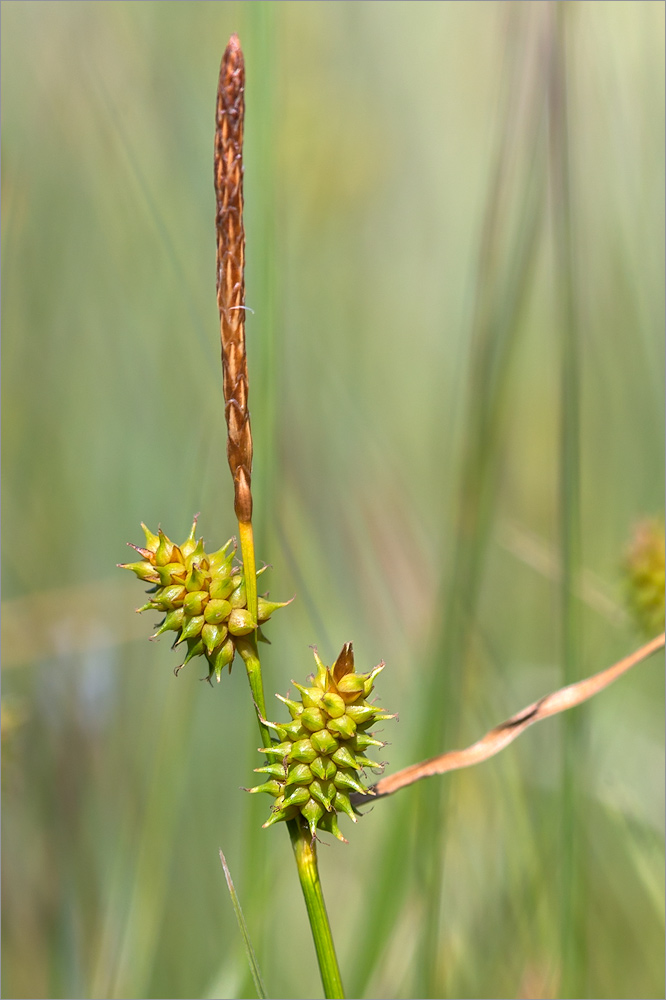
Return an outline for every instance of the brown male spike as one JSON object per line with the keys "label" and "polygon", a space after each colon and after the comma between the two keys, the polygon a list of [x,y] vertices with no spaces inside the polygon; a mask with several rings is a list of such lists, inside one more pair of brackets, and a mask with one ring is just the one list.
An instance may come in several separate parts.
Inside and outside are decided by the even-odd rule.
{"label": "brown male spike", "polygon": [[243,171],[242,150],[244,119],[244,60],[238,37],[233,34],[222,57],[217,96],[214,166],[216,201],[217,265],[217,298],[220,316],[225,412],[228,431],[227,454],[234,485],[234,507],[239,522],[250,524],[252,516],[251,475],[252,463],[252,441],[248,400],[248,382],[245,340],[245,306],[244,263],[245,241],[243,222]]}

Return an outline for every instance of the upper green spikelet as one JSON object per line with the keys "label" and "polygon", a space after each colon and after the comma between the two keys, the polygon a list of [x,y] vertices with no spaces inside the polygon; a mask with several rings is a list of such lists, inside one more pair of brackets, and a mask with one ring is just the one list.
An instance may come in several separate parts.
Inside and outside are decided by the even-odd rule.
{"label": "upper green spikelet", "polygon": [[346,843],[337,823],[337,813],[344,812],[356,823],[356,814],[351,797],[354,793],[369,795],[374,794],[362,781],[363,770],[383,768],[383,764],[367,758],[364,752],[371,747],[381,748],[386,745],[367,732],[376,722],[396,718],[367,701],[375,679],[384,666],[383,662],[368,674],[356,674],[352,644],[346,643],[332,668],[325,666],[314,650],[317,667],[306,688],[293,682],[300,697],[297,701],[277,696],[288,708],[293,720],[288,724],[266,723],[276,734],[279,741],[259,751],[270,757],[270,763],[254,770],[267,776],[266,782],[247,790],[252,793],[266,792],[275,798],[273,810],[264,827],[302,815],[314,839],[317,829],[327,831]]}
{"label": "upper green spikelet", "polygon": [[[117,565],[135,573],[138,578],[153,585],[147,592],[151,597],[137,612],[152,610],[165,615],[151,638],[155,639],[169,631],[177,632],[173,647],[185,642],[187,651],[184,661],[175,670],[175,674],[193,658],[200,655],[204,656],[209,666],[209,681],[215,673],[218,682],[224,667],[231,669],[236,650],[236,640],[258,629],[258,638],[264,638],[259,627],[268,621],[273,612],[291,602],[274,602],[259,597],[257,622],[247,609],[244,571],[236,556],[236,544],[232,538],[220,549],[212,553],[206,553],[203,538],[196,539],[196,516],[190,532],[183,544],[175,545],[159,527],[156,535],[142,523],[146,541],[145,547],[131,546],[142,556],[141,561]],[[262,567],[257,573],[257,578],[267,567]]]}

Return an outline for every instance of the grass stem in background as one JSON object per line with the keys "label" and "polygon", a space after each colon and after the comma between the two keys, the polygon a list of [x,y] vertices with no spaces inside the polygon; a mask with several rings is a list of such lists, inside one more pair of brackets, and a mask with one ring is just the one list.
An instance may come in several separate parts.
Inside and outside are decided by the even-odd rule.
{"label": "grass stem in background", "polygon": [[[471,358],[456,508],[455,545],[450,573],[443,582],[442,617],[432,652],[433,666],[419,755],[457,741],[465,688],[470,642],[473,636],[487,545],[496,507],[501,457],[507,422],[509,376],[516,351],[521,319],[532,282],[543,218],[543,88],[538,67],[531,65],[532,36],[540,31],[540,17],[523,20],[517,33],[516,10],[507,11],[503,108],[496,155],[488,191],[479,248],[471,334]],[[418,794],[420,842],[429,846],[417,853],[419,877],[425,902],[416,988],[419,995],[435,997],[445,994],[451,986],[450,974],[442,965],[442,899],[451,794],[450,783]],[[529,100],[525,101],[525,75],[530,73]],[[507,202],[516,204],[513,216],[507,216]],[[514,154],[517,148],[526,152],[517,160]],[[498,249],[507,243],[511,249],[502,254]]]}
{"label": "grass stem in background", "polygon": [[[567,20],[578,12],[558,3],[550,8],[551,32],[550,44],[549,109],[553,230],[555,244],[556,290],[559,309],[560,343],[560,463],[559,479],[561,574],[560,603],[563,683],[572,684],[580,674],[582,636],[580,602],[576,593],[576,583],[581,571],[580,442],[580,364],[574,269],[575,249],[572,231],[567,74]],[[585,767],[583,716],[573,712],[564,719],[562,751],[561,818],[561,974],[560,992],[563,997],[587,996],[586,984],[585,871],[581,853],[584,843],[582,785]]]}

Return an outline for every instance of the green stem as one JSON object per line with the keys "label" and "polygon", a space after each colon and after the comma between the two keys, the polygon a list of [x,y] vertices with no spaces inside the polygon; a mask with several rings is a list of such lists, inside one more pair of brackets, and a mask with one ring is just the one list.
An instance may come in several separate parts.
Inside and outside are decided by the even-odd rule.
{"label": "green stem", "polygon": [[270,730],[265,726],[266,709],[261,668],[255,634],[236,638],[236,647],[244,661],[254,703],[264,747],[270,746],[271,740]]}
{"label": "green stem", "polygon": [[[266,718],[266,709],[263,682],[255,632],[250,635],[236,640],[236,647],[244,660],[264,746],[269,746],[271,741],[270,733],[264,722]],[[239,521],[239,531],[246,592],[247,608],[256,623],[257,617],[256,559],[255,554],[252,523]]]}
{"label": "green stem", "polygon": [[316,849],[316,843],[298,820],[292,820],[287,823],[297,865],[299,877],[313,936],[321,976],[326,998],[345,998],[333,940],[319,877]]}
{"label": "green stem", "polygon": [[256,624],[258,614],[257,595],[256,563],[252,523],[239,521],[239,531],[244,572],[247,604],[247,608]]}
{"label": "green stem", "polygon": [[[331,931],[320,882],[316,852],[316,844],[299,820],[292,820],[287,822],[314,942],[326,998],[345,998]],[[270,746],[271,736],[265,723],[266,711],[260,660],[258,654],[256,633],[236,640],[236,647],[244,660],[264,746]],[[257,614],[256,565],[252,526],[250,522],[239,522],[239,529],[246,587],[248,609],[256,622]]]}

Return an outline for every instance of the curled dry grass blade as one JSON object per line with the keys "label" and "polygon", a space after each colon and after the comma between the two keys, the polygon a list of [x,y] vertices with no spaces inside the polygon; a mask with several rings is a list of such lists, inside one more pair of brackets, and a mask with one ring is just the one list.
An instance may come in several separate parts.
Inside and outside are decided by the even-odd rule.
{"label": "curled dry grass blade", "polygon": [[645,660],[665,645],[665,634],[663,633],[626,657],[598,673],[542,697],[491,730],[480,739],[465,749],[450,751],[406,768],[377,782],[372,788],[373,796],[354,795],[352,800],[357,805],[390,795],[422,779],[475,765],[484,761],[499,753],[531,725],[581,704],[607,687],[630,669]]}

